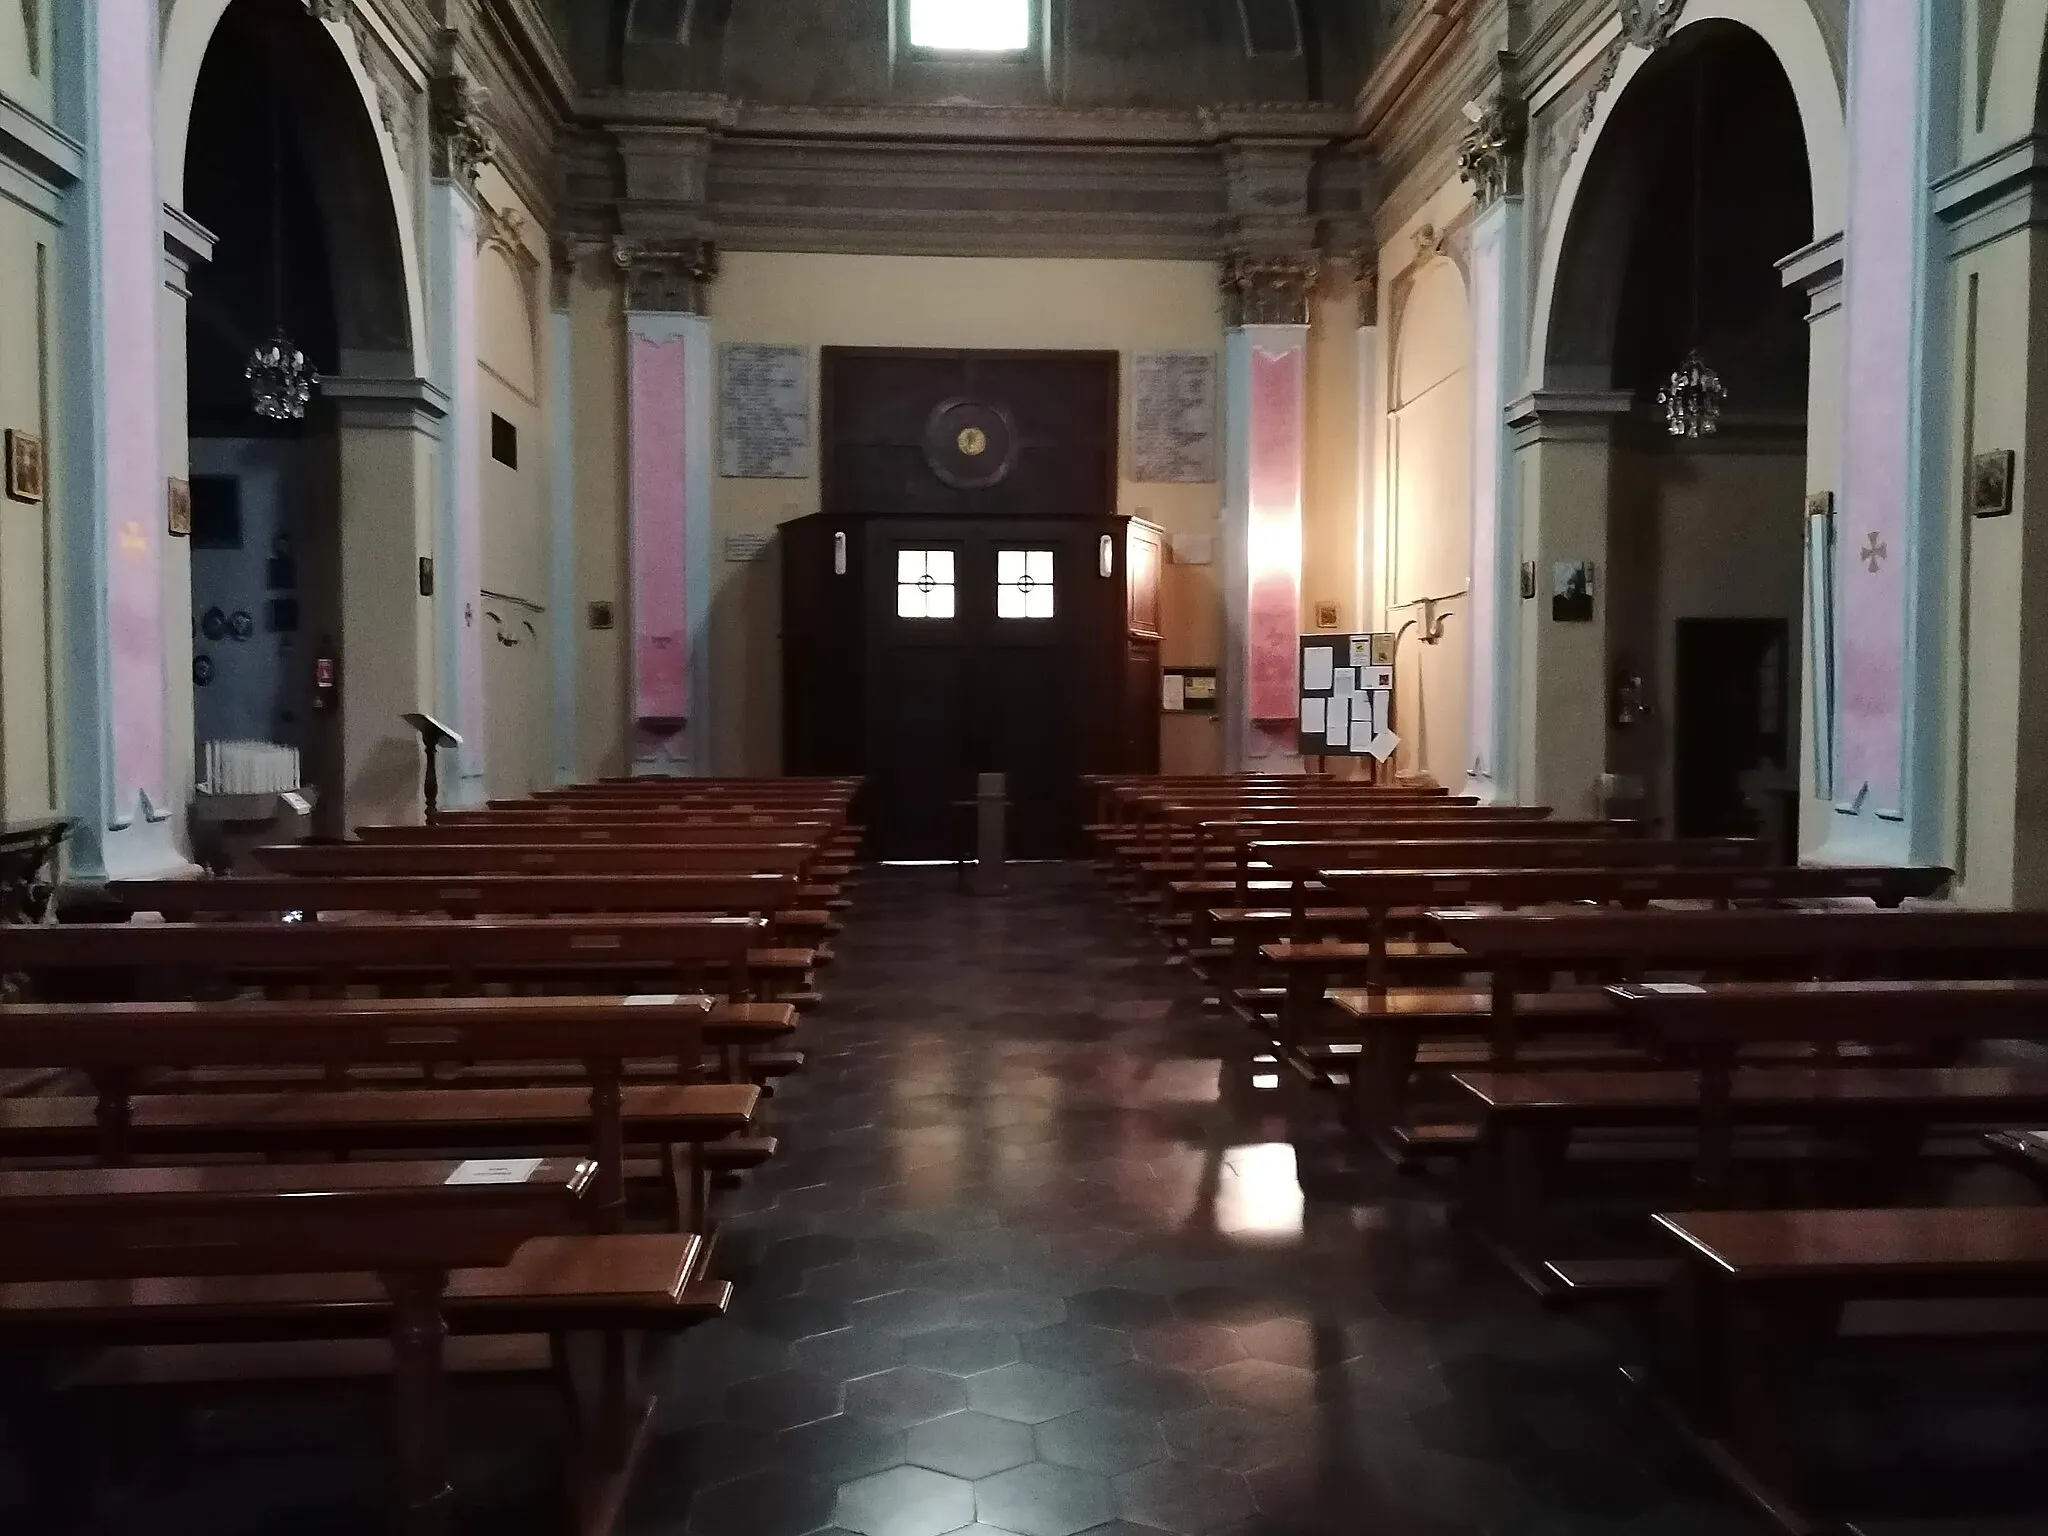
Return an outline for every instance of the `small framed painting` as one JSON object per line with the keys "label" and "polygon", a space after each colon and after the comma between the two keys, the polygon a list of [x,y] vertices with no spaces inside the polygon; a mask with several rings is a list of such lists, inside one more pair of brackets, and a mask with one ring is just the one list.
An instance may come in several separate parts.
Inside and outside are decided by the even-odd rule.
{"label": "small framed painting", "polygon": [[2008,515],[2012,510],[2015,453],[2011,450],[1994,450],[1975,454],[1970,465],[1969,506],[1972,517],[1987,518]]}
{"label": "small framed painting", "polygon": [[1594,618],[1594,577],[1592,561],[1554,561],[1552,576],[1552,617],[1554,622],[1591,623]]}
{"label": "small framed painting", "polygon": [[189,537],[192,531],[192,495],[189,481],[174,478],[168,481],[168,507],[167,528],[170,535],[176,537]]}
{"label": "small framed painting", "polygon": [[4,436],[5,486],[7,498],[26,503],[40,503],[45,497],[46,473],[43,441],[39,435],[19,429],[7,429]]}

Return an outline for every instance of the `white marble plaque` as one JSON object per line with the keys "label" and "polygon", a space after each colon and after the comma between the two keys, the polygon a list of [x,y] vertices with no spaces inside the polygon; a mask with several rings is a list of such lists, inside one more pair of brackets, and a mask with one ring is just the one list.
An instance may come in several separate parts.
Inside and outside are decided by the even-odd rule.
{"label": "white marble plaque", "polygon": [[810,439],[807,352],[805,348],[735,343],[721,346],[721,423],[720,474],[726,478],[799,479],[807,476]]}
{"label": "white marble plaque", "polygon": [[1133,361],[1133,455],[1132,480],[1142,483],[1208,483],[1217,480],[1217,364],[1214,352],[1169,351],[1137,354]]}

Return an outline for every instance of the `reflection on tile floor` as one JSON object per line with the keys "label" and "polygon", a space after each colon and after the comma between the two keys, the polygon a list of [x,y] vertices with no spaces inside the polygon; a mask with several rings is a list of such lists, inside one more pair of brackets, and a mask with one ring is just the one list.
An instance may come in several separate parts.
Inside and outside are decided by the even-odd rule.
{"label": "reflection on tile floor", "polygon": [[1648,1420],[1584,1325],[1544,1312],[1456,1240],[1431,1186],[1377,1169],[1328,1178],[1327,1113],[1312,1104],[1295,1128],[1220,1091],[1228,1029],[1081,869],[1019,869],[1008,897],[963,898],[946,873],[880,872],[866,877],[821,1009],[806,1022],[807,1069],[774,1107],[784,1152],[728,1205],[718,1264],[740,1287],[733,1316],[681,1344],[625,1524],[633,1536],[947,1536],[1115,1536],[1338,1532],[1388,1536],[1743,1536],[1755,1529]]}

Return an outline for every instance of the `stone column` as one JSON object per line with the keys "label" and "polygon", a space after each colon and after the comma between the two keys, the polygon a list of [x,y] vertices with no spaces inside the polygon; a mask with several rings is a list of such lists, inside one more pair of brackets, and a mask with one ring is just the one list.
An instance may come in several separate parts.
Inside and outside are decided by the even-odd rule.
{"label": "stone column", "polygon": [[575,523],[575,408],[573,338],[570,291],[579,259],[596,247],[585,243],[556,240],[551,251],[551,301],[547,338],[550,492],[550,607],[552,611],[552,716],[554,772],[556,784],[571,784],[579,778],[577,739],[577,642],[582,620],[578,610]]}
{"label": "stone column", "polygon": [[485,705],[483,685],[483,631],[479,620],[482,574],[480,490],[482,427],[477,378],[477,260],[479,247],[476,178],[492,154],[479,91],[453,62],[430,86],[433,175],[428,197],[429,319],[432,379],[447,401],[435,537],[434,610],[437,658],[434,713],[464,738],[442,766],[441,803],[452,806],[480,804],[485,797]]}
{"label": "stone column", "polygon": [[1225,501],[1223,522],[1225,551],[1225,767],[1233,772],[1297,773],[1301,767],[1297,738],[1303,499],[1306,469],[1308,305],[1318,269],[1314,257],[1239,255],[1226,265]]}
{"label": "stone column", "polygon": [[712,344],[705,302],[717,268],[715,247],[706,239],[661,243],[621,240],[612,252],[627,284],[628,587],[632,629],[629,682],[631,770],[635,775],[694,775],[709,769],[709,637],[713,389]]}
{"label": "stone column", "polygon": [[447,396],[429,379],[349,377],[322,378],[320,394],[337,411],[341,506],[348,509],[348,522],[342,531],[340,591],[345,595],[339,639],[343,825],[420,822],[421,760],[417,736],[402,720],[403,713],[436,707],[435,607],[418,594],[418,557],[431,547],[443,501],[436,494],[436,472],[449,405]]}
{"label": "stone column", "polygon": [[1518,785],[1514,739],[1514,678],[1517,626],[1509,621],[1517,597],[1519,554],[1505,407],[1524,371],[1525,299],[1522,272],[1525,216],[1522,181],[1527,112],[1519,101],[1497,96],[1484,110],[1460,147],[1461,175],[1474,187],[1479,209],[1472,231],[1468,277],[1472,333],[1472,432],[1470,574],[1465,608],[1469,631],[1465,793],[1489,803],[1514,801]]}
{"label": "stone column", "polygon": [[1357,322],[1354,334],[1354,361],[1357,416],[1356,428],[1355,575],[1351,611],[1358,629],[1370,628],[1375,616],[1374,529],[1382,469],[1378,453],[1385,408],[1381,390],[1382,372],[1379,273],[1374,256],[1362,253],[1354,263],[1353,285],[1357,306]]}
{"label": "stone column", "polygon": [[[1534,568],[1534,597],[1516,600],[1514,710],[1518,792],[1527,803],[1552,806],[1563,819],[1593,815],[1597,780],[1606,767],[1607,557],[1615,428],[1632,406],[1627,393],[1546,391],[1519,399],[1506,409],[1512,449],[1513,504],[1520,508],[1515,548]],[[1562,561],[1592,561],[1594,612],[1592,622],[1560,622],[1551,615],[1552,567]]]}

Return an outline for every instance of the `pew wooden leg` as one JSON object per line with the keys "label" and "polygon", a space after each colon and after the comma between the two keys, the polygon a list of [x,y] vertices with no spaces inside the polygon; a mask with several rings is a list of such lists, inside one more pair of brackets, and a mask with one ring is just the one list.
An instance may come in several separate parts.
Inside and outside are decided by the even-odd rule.
{"label": "pew wooden leg", "polygon": [[381,1278],[393,1304],[394,1410],[398,1475],[398,1527],[403,1536],[447,1536],[451,1528],[452,1493],[447,1474],[447,1410],[443,1347],[447,1329],[440,1308],[448,1277],[441,1271],[387,1273]]}

